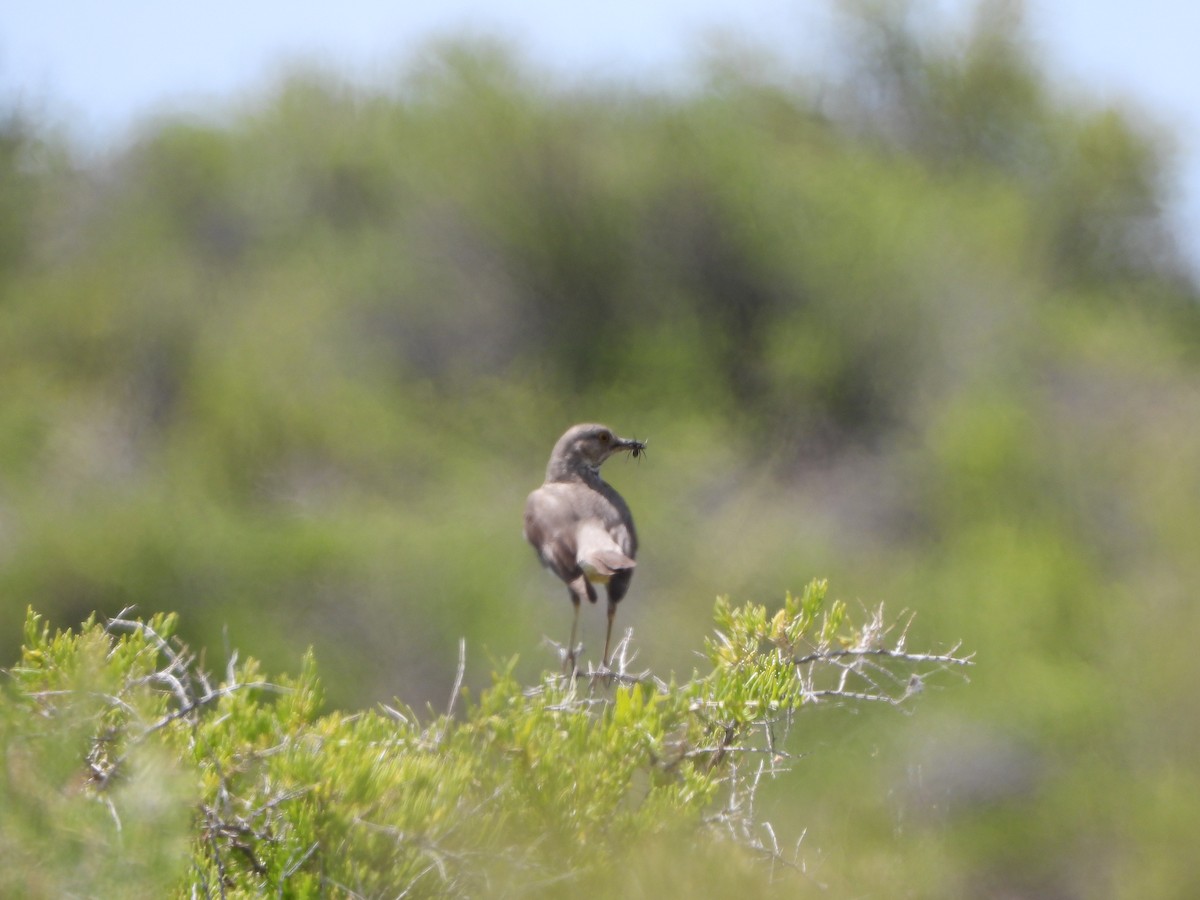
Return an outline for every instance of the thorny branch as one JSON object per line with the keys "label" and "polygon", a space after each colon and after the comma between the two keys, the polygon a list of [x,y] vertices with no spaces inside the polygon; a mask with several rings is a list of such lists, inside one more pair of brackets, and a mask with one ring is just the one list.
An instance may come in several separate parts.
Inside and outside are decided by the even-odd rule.
{"label": "thorny branch", "polygon": [[155,683],[166,687],[178,704],[176,708],[145,727],[139,739],[154,733],[177,719],[184,718],[234,692],[251,689],[282,693],[285,689],[272,683],[260,681],[248,682],[240,681],[237,672],[237,652],[232,654],[227,667],[226,684],[214,688],[205,672],[197,666],[195,656],[182,645],[174,645],[157,634],[149,624],[124,618],[132,610],[128,608],[106,622],[106,630],[110,632],[140,633],[147,638],[167,662],[166,666],[151,673],[130,686],[137,686],[143,683]]}
{"label": "thorny branch", "polygon": [[[911,652],[905,648],[911,617],[901,624],[898,636],[890,637],[895,626],[888,626],[879,606],[850,646],[834,646],[827,640],[799,656],[790,648],[769,644],[754,657],[731,663],[735,668],[767,662],[773,654],[791,672],[792,690],[780,699],[765,701],[745,699],[731,705],[727,697],[708,689],[704,678],[675,689],[693,692],[686,710],[700,726],[704,740],[674,740],[655,763],[670,771],[687,760],[707,773],[720,771],[726,799],[720,808],[706,820],[708,825],[769,863],[772,871],[794,870],[812,878],[800,851],[803,833],[791,853],[785,853],[770,822],[757,820],[754,804],[761,779],[781,775],[798,756],[783,749],[800,706],[823,701],[840,705],[879,704],[902,707],[937,674],[973,666],[973,656],[961,654],[959,644],[942,653]],[[560,678],[567,691],[560,701],[547,707],[551,711],[594,715],[603,713],[613,695],[603,687],[648,685],[661,697],[674,689],[650,672],[632,672],[631,630],[627,630],[614,652],[612,668],[591,668]],[[548,684],[526,690],[529,697],[545,695]]]}

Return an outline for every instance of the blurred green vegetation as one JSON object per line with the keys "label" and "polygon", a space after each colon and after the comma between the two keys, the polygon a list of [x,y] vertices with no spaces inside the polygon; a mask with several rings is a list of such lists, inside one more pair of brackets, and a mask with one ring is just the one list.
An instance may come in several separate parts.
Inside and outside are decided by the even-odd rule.
{"label": "blurred green vegetation", "polygon": [[[124,608],[182,613],[183,635],[219,669],[234,647],[293,672],[310,644],[321,663],[330,707],[445,699],[461,635],[468,642],[467,684],[482,681],[490,658],[521,654],[515,676],[527,682],[556,660],[539,638],[566,638],[570,605],[520,537],[520,509],[557,435],[573,421],[598,420],[652,443],[646,460],[605,468],[638,517],[643,559],[617,625],[635,627],[646,666],[689,673],[714,594],[772,598],[820,573],[856,595],[917,611],[911,638],[924,646],[960,640],[979,657],[970,688],[934,698],[912,719],[832,713],[804,765],[773,790],[779,818],[802,830],[825,882],[858,894],[931,896],[1190,897],[1200,891],[1200,869],[1187,849],[1200,817],[1185,800],[1200,788],[1195,752],[1200,517],[1200,307],[1165,211],[1173,190],[1169,136],[1133,112],[1062,94],[1048,81],[1010,4],[983,3],[968,34],[944,36],[904,4],[868,4],[846,20],[844,71],[824,82],[730,52],[707,61],[694,90],[656,94],[600,85],[560,87],[490,43],[433,46],[390,84],[365,86],[324,71],[300,72],[219,118],[150,120],[120,149],[84,164],[63,139],[18,110],[0,121],[0,639],[12,659],[27,604],[64,625]],[[582,636],[594,656],[604,616],[590,609]]]}

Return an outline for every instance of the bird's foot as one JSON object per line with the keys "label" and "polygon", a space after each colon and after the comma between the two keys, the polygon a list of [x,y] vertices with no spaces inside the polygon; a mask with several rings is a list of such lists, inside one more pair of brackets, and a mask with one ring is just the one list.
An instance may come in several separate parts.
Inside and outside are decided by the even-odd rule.
{"label": "bird's foot", "polygon": [[574,648],[561,648],[560,653],[562,664],[562,671],[565,677],[576,677],[579,672],[579,656],[582,652],[582,644]]}

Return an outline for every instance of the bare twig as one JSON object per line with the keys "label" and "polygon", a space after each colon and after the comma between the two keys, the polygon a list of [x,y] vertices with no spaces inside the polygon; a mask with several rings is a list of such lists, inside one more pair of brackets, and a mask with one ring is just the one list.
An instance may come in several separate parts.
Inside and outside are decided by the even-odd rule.
{"label": "bare twig", "polygon": [[465,638],[460,638],[459,645],[458,662],[455,679],[448,703],[446,714],[447,719],[452,719],[456,702],[460,693],[464,677],[466,664],[466,642]]}
{"label": "bare twig", "polygon": [[284,883],[302,867],[312,856],[319,847],[319,841],[314,841],[300,857],[294,861],[289,860],[280,876],[279,883],[279,897],[285,896],[284,887]]}
{"label": "bare twig", "polygon": [[792,660],[793,665],[799,666],[815,662],[830,662],[846,658],[883,657],[914,664],[929,663],[937,663],[946,665],[969,666],[973,665],[974,654],[960,657],[953,654],[959,649],[955,646],[948,654],[928,654],[907,652],[901,649],[878,648],[853,648],[837,650],[819,650],[802,657],[798,657]]}

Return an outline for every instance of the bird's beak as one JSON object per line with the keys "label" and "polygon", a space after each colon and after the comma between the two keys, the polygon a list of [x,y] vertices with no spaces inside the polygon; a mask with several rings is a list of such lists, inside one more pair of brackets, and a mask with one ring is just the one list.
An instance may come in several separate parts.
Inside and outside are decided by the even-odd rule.
{"label": "bird's beak", "polygon": [[647,442],[634,439],[618,439],[616,445],[616,449],[632,452],[635,458],[646,450]]}

